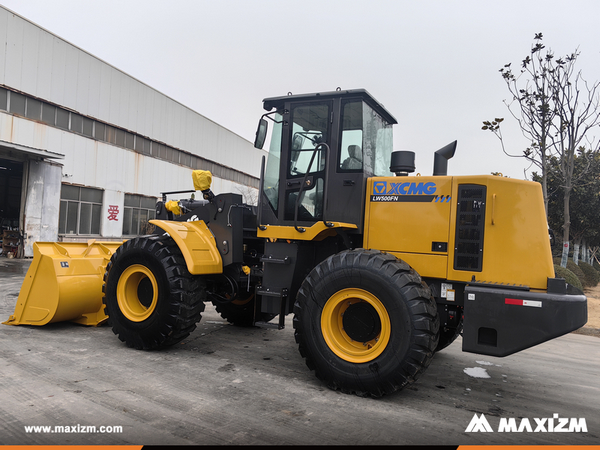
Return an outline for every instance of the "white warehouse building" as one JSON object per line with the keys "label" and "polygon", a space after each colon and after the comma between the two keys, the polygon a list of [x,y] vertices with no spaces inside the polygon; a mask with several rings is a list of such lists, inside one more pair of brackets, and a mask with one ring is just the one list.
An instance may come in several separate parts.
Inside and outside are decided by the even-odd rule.
{"label": "white warehouse building", "polygon": [[261,157],[267,153],[254,148],[250,142],[112,66],[0,5],[0,228],[0,237],[4,236],[2,248],[5,254],[16,247],[15,231],[23,236],[23,256],[33,256],[33,241],[107,240],[128,238],[145,232],[147,221],[154,217],[155,204],[161,192],[192,189],[192,169],[210,170],[213,175],[213,191],[247,194],[258,186]]}

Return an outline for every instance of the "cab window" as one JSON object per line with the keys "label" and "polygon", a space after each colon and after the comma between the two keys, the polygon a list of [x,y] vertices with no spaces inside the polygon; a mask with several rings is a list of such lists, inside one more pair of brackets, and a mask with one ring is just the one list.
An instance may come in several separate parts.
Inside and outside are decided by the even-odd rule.
{"label": "cab window", "polygon": [[315,149],[319,144],[328,142],[329,123],[330,113],[328,104],[313,104],[309,105],[298,106],[292,109],[292,128],[290,148],[290,160],[288,168],[288,174],[290,177],[303,176],[308,172],[312,173],[324,170],[325,160],[325,155],[323,150],[318,150],[309,169],[309,165]]}

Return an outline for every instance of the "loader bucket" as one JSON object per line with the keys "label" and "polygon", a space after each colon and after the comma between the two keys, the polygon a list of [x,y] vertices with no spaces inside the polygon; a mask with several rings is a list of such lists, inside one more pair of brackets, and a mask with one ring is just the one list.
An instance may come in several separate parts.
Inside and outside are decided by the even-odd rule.
{"label": "loader bucket", "polygon": [[107,319],[102,301],[103,278],[106,266],[112,255],[123,242],[99,242],[92,240],[85,243],[74,242],[70,243],[38,242],[33,244],[34,258],[25,277],[14,312],[4,324],[13,325],[35,325],[39,326],[62,321],[71,321],[85,325],[98,326]]}

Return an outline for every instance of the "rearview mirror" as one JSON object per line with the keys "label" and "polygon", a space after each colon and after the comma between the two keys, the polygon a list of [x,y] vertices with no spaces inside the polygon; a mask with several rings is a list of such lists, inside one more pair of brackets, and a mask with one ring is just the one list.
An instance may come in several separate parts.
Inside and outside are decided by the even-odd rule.
{"label": "rearview mirror", "polygon": [[262,149],[264,145],[266,138],[268,128],[268,124],[266,120],[262,117],[259,122],[255,137],[254,146],[255,148]]}

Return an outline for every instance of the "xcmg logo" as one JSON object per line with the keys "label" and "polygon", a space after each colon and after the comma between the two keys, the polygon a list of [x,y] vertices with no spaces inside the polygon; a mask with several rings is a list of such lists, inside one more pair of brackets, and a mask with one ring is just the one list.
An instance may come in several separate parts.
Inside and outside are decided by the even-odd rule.
{"label": "xcmg logo", "polygon": [[435,195],[438,186],[433,182],[399,182],[375,181],[373,185],[373,193],[370,197],[370,202],[426,202],[449,203],[451,195]]}
{"label": "xcmg logo", "polygon": [[[497,430],[499,432],[541,432],[545,433],[550,432],[588,432],[586,418],[561,418],[555,413],[552,418],[534,418],[533,423],[527,418],[521,418],[518,424],[516,418],[500,418]],[[494,432],[490,424],[483,414],[479,415],[475,414],[464,432]]]}
{"label": "xcmg logo", "polygon": [[381,181],[375,181],[373,189],[374,190],[373,194],[378,195],[430,195],[436,193],[436,185],[432,182],[423,183],[409,182],[400,182],[400,183]]}

